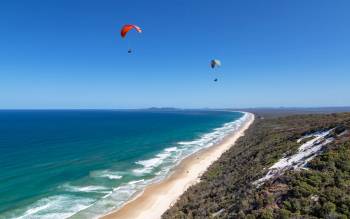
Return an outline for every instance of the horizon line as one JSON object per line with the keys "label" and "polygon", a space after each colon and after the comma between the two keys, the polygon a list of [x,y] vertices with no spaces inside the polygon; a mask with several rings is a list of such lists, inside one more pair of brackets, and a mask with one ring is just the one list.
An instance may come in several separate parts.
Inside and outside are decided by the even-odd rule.
{"label": "horizon line", "polygon": [[224,107],[220,108],[210,107],[151,107],[129,108],[0,108],[0,111],[17,110],[71,110],[117,110],[121,111],[134,110],[234,110],[255,109],[288,109],[321,109],[342,108],[350,108],[350,104],[349,106],[282,106],[276,107],[272,106],[256,107]]}

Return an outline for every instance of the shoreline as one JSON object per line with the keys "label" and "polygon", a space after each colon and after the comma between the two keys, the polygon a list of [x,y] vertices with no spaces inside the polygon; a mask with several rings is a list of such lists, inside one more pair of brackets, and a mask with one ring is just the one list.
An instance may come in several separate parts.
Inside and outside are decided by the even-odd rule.
{"label": "shoreline", "polygon": [[148,185],[145,189],[123,205],[120,209],[119,209],[99,218],[104,219],[148,219],[150,218],[155,219],[160,218],[163,213],[176,202],[181,195],[192,185],[196,184],[200,181],[200,177],[208,168],[216,160],[226,151],[235,144],[238,138],[244,135],[244,133],[250,126],[253,122],[255,117],[253,113],[244,112],[247,117],[237,130],[225,137],[222,141],[215,145],[201,150],[191,155],[184,159],[175,167],[173,172],[167,177],[161,181]]}

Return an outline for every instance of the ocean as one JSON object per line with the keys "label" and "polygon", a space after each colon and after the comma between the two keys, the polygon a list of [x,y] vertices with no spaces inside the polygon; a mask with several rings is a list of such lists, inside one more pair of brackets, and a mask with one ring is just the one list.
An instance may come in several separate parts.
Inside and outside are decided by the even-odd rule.
{"label": "ocean", "polygon": [[236,129],[243,120],[244,113],[238,112],[193,110],[51,110],[0,110],[0,218],[92,218],[96,218],[120,206],[150,183],[164,179],[183,158],[201,149],[211,146]]}

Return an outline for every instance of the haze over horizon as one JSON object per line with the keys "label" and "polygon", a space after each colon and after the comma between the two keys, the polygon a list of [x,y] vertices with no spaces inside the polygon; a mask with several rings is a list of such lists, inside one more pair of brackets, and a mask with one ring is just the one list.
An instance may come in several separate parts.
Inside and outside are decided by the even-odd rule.
{"label": "haze over horizon", "polygon": [[[165,1],[155,0],[144,2],[135,0],[124,2],[107,0],[99,1],[60,0],[48,1],[29,1],[14,0],[0,3],[0,103],[0,109],[117,109],[159,107],[198,108],[299,107],[326,107],[350,105],[350,61],[350,13],[350,2],[346,0],[333,2],[312,0],[308,1],[235,1],[225,0],[215,4],[211,1],[187,1],[183,0]],[[127,54],[128,44],[122,40],[119,34],[121,26],[126,23],[138,24],[143,30],[143,34],[130,33],[130,41],[134,50],[133,54]],[[220,59],[223,65],[219,70],[219,82],[213,82],[213,72],[209,67],[209,61],[214,58]]]}

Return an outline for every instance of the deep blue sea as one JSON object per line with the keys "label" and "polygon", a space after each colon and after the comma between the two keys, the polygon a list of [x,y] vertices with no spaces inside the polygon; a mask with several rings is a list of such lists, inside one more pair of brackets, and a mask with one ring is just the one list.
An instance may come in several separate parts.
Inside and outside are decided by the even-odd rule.
{"label": "deep blue sea", "polygon": [[181,159],[203,148],[211,146],[236,128],[243,119],[244,114],[239,112],[182,110],[166,111],[156,111],[146,110],[142,111],[94,110],[10,110],[1,110],[0,115],[0,218],[86,218],[93,218],[106,213],[120,206],[150,183],[163,179]]}

